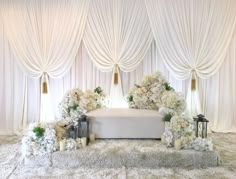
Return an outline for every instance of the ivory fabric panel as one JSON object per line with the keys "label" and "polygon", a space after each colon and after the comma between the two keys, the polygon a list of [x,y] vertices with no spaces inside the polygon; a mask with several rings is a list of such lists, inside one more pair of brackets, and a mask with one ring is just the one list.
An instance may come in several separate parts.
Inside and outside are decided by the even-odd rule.
{"label": "ivory fabric panel", "polygon": [[[35,78],[41,78],[41,87],[45,81],[48,85],[48,76],[52,78],[61,77],[70,69],[73,63],[81,41],[86,23],[90,0],[32,0],[33,1],[23,0],[19,1],[15,0],[2,0],[0,10],[6,34],[6,35],[13,50],[17,57],[16,59],[23,72],[29,76]],[[49,93],[40,95],[40,114],[39,121],[47,121],[47,122],[55,120],[55,118],[52,112],[51,97]]]}
{"label": "ivory fabric panel", "polygon": [[[141,39],[136,39],[135,43],[148,44],[150,39],[145,30],[150,22],[145,20],[148,13],[157,46],[154,42],[146,53],[143,48],[140,54],[146,54],[132,72],[120,72],[122,88],[125,95],[132,86],[140,81],[143,76],[159,70],[165,75],[177,91],[182,91],[186,95],[190,85],[191,69],[195,70],[197,76],[201,78],[212,76],[208,79],[199,79],[199,98],[203,113],[207,116],[214,131],[225,132],[236,132],[235,102],[235,60],[236,40],[233,32],[235,21],[235,0],[229,0],[190,0],[166,1],[160,0],[154,1],[150,6],[151,0],[146,0],[147,14],[143,11],[143,1],[138,1],[128,12],[127,8],[135,1],[124,2],[127,6],[115,11],[113,17],[116,21],[116,26],[127,28],[128,23],[136,19],[129,14],[136,15],[144,22],[145,26],[139,26],[139,34]],[[76,57],[68,56],[67,62],[72,65],[70,70],[60,69],[64,75],[59,75],[59,68],[55,68],[54,57],[63,53],[56,46],[62,44],[64,49],[65,45],[59,38],[55,41],[49,38],[50,34],[61,34],[70,29],[64,28],[68,24],[62,10],[53,15],[61,19],[55,24],[48,24],[51,19],[43,18],[47,25],[42,29],[38,29],[33,25],[28,28],[27,34],[23,33],[24,40],[19,38],[13,45],[25,45],[24,51],[20,48],[20,52],[26,56],[25,60],[32,60],[34,65],[28,65],[32,70],[31,77],[38,77],[47,69],[52,77],[61,76],[60,80],[49,78],[52,106],[55,115],[57,106],[66,90],[76,87],[83,89],[92,89],[99,85],[109,94],[111,89],[112,72],[101,72],[93,62],[95,60],[82,44],[78,52],[73,52]],[[8,35],[3,32],[4,21],[0,15],[0,99],[1,103],[0,124],[0,133],[13,133],[25,127],[28,122],[37,121],[39,117],[42,97],[40,93],[40,80],[24,76],[14,61],[21,62],[10,39],[8,44]],[[129,54],[132,50],[124,50],[131,48],[130,43],[136,32],[132,28],[126,31],[120,31],[120,37],[116,36],[116,40],[111,43],[111,36],[113,32],[106,33],[109,37],[107,42],[100,41],[109,44],[110,49],[104,45],[100,45],[106,56],[105,60],[110,60],[109,53],[117,57],[113,49],[117,49],[123,54],[122,58],[132,64],[129,60]],[[44,9],[46,14],[51,15],[45,2],[53,2],[57,4],[58,9],[67,8],[64,1],[45,1],[32,0],[25,8],[29,8],[32,4],[42,2],[36,11],[29,11],[31,18],[26,14],[18,15],[19,11],[5,11],[9,16],[12,12],[15,17],[27,20],[24,24],[30,22],[41,25],[36,19],[39,12]],[[95,11],[102,19],[104,14],[112,11],[117,2],[109,1],[107,6],[111,8],[104,12]],[[102,26],[108,30],[113,25],[110,19],[102,22]],[[39,57],[41,52],[48,55],[48,60],[35,60]],[[124,48],[113,48],[114,44],[118,44],[118,38]],[[9,0],[0,2],[18,2],[11,9],[18,7],[20,1]],[[70,8],[74,9],[67,15],[73,17],[73,13],[78,13],[74,7]],[[128,19],[118,19],[120,13],[124,14]],[[32,40],[31,45],[26,45],[26,40]],[[61,24],[59,32],[54,29]],[[47,29],[53,26],[54,32]],[[51,40],[55,46],[48,45]],[[46,33],[37,35],[41,30]],[[150,13],[156,16],[150,19]],[[137,14],[138,8],[143,13]],[[27,38],[27,35],[32,35],[32,39]],[[30,1],[22,0],[23,4]],[[18,32],[11,28],[12,33]],[[104,57],[99,50],[99,56]],[[186,80],[176,80],[176,77]],[[112,71],[113,66],[108,64]],[[164,23],[166,19],[170,23]],[[141,36],[141,32],[147,35]],[[18,37],[16,33],[12,37]],[[146,38],[146,42],[140,43]],[[1,5],[1,16],[3,11]],[[156,7],[156,3],[161,6]],[[93,3],[92,8],[96,8]],[[37,45],[36,49],[32,45]],[[23,31],[20,27],[19,32]],[[48,66],[51,70],[44,67]]]}
{"label": "ivory fabric panel", "polygon": [[[125,106],[124,98],[121,84],[122,84],[119,70],[129,72],[135,69],[143,59],[147,52],[153,39],[144,2],[143,0],[101,0],[97,1],[91,1],[86,28],[83,40],[88,53],[95,64],[101,71],[113,71],[110,94],[110,107],[118,107]],[[118,76],[118,83],[114,85],[114,76],[115,72]]]}
{"label": "ivory fabric panel", "polygon": [[198,78],[208,78],[217,72],[223,63],[230,44],[235,27],[236,19],[236,1],[232,0],[176,0],[146,0],[146,5],[153,34],[162,59],[167,67],[176,79],[196,79],[196,91],[191,90],[191,85],[189,85],[187,100],[188,108],[192,115],[195,115],[202,112],[201,104],[199,99],[198,82]]}

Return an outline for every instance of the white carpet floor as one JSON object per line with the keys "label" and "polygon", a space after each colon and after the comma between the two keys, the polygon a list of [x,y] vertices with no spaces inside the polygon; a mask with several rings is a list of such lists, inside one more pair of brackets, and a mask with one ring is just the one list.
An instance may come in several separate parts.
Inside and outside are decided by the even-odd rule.
{"label": "white carpet floor", "polygon": [[[0,179],[9,178],[15,179],[20,178],[24,179],[27,178],[76,178],[87,179],[92,178],[97,179],[101,178],[136,179],[143,179],[168,178],[175,179],[179,178],[184,179],[196,178],[197,179],[224,179],[229,178],[236,179],[236,134],[225,134],[215,133],[210,136],[214,139],[215,148],[220,154],[222,162],[221,166],[203,169],[173,168],[159,168],[153,169],[127,168],[123,167],[117,168],[91,168],[93,167],[67,169],[63,168],[44,167],[32,167],[20,165],[22,160],[20,153],[20,139],[15,136],[0,136]],[[138,141],[134,140],[130,140],[130,145],[139,145]],[[108,143],[113,142],[115,143],[120,142],[122,145],[122,141],[113,140]],[[150,141],[146,141],[150,146]],[[159,142],[158,140],[153,142]],[[124,143],[127,145],[127,142]]]}

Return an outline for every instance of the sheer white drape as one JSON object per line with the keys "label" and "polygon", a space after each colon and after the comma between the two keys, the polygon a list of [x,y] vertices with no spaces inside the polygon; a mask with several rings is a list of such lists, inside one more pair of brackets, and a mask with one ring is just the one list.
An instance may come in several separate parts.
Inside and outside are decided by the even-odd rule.
{"label": "sheer white drape", "polygon": [[225,60],[220,69],[215,75],[206,80],[200,80],[199,86],[200,88],[200,96],[202,100],[203,111],[206,115],[210,121],[211,129],[216,132],[236,132],[236,110],[235,112],[236,106],[236,34],[235,32],[230,46],[226,56]]}
{"label": "sheer white drape", "polygon": [[[40,0],[42,1],[34,0],[30,1],[26,0],[19,1],[15,0],[1,1],[1,12],[3,21],[8,39],[17,57],[17,61],[23,70],[28,76],[37,78],[41,77],[42,79],[41,84],[48,81],[48,76],[53,78],[57,77],[61,77],[70,69],[72,65],[80,44],[84,30],[87,18],[87,14],[89,7],[89,0]],[[41,94],[40,120],[50,121],[54,119],[52,112],[52,107],[50,101],[50,90],[48,90],[48,94]]]}
{"label": "sheer white drape", "polygon": [[[166,66],[176,78],[180,79],[203,78],[208,78],[217,72],[221,66],[223,62],[234,32],[236,12],[236,1],[232,0],[177,0],[179,1],[171,0],[145,0],[149,18],[153,33],[162,58]],[[198,95],[198,89],[192,92],[189,84],[188,103],[190,104],[189,108],[193,115],[194,114],[201,112],[200,101]]]}
{"label": "sheer white drape", "polygon": [[[150,26],[149,24],[144,2],[143,0],[98,0],[91,1],[90,10],[88,17],[87,25],[85,30],[84,41],[85,46],[88,52],[96,66],[103,71],[113,71],[113,74],[118,72],[118,85],[112,82],[110,95],[112,104],[110,106],[115,107],[120,106],[121,100],[123,97],[119,74],[119,69],[126,72],[134,70],[143,59],[153,39]],[[114,74],[112,78],[114,78]]]}
{"label": "sheer white drape", "polygon": [[[200,98],[202,102],[203,112],[210,121],[211,130],[219,132],[236,132],[236,117],[235,113],[236,103],[236,63],[236,34],[235,34],[224,63],[218,73],[207,79],[199,79],[199,86]],[[100,86],[104,89],[106,93],[109,93],[111,76],[111,72],[100,72],[96,66],[92,63],[91,59],[87,53],[85,48],[82,45],[77,55],[75,62],[70,71],[63,79],[59,79],[51,80],[51,88],[53,95],[52,97],[54,102],[54,109],[56,112],[58,104],[67,90],[76,87],[78,87],[84,90],[89,89],[93,89],[97,86]],[[128,91],[134,84],[139,82],[144,76],[160,70],[170,82],[173,87],[178,91],[180,91],[187,95],[189,80],[177,80],[167,69],[164,63],[161,59],[160,53],[154,42],[152,44],[144,59],[136,69],[129,73],[125,72],[121,72],[121,76],[124,93],[125,96],[128,92]]]}
{"label": "sheer white drape", "polygon": [[[3,23],[0,16],[0,110],[0,134],[10,134],[18,132],[19,129],[21,129],[29,122],[37,121],[40,113],[40,80],[27,77],[24,76],[15,61],[19,61],[18,57],[14,56],[5,34],[3,31]],[[229,48],[224,62],[219,71],[211,77],[207,79],[199,79],[199,91],[204,113],[210,121],[211,127],[214,131],[221,132],[236,132],[236,116],[235,114],[236,104],[236,35],[235,33]],[[76,87],[78,87],[84,90],[88,89],[92,89],[100,85],[108,94],[109,92],[112,72],[100,72],[97,67],[93,64],[84,47],[85,46],[81,46],[78,52],[75,60],[70,71],[66,73],[62,79],[50,79],[50,84],[51,96],[53,100],[53,108],[55,112],[57,107],[65,92],[69,89]],[[124,94],[127,94],[128,90],[136,83],[140,81],[144,75],[149,74],[158,70],[164,73],[165,75],[177,91],[182,91],[186,96],[188,87],[188,80],[177,80],[169,73],[162,60],[163,56],[153,42],[143,61],[136,67],[135,70],[129,73],[121,72],[121,76]]]}
{"label": "sheer white drape", "polygon": [[16,59],[12,52],[9,44],[4,32],[3,28],[3,24],[0,17],[0,135],[11,135],[9,134],[20,132],[19,130],[23,127],[23,122],[25,122],[24,117],[24,104],[25,92],[26,88],[25,87],[27,83],[26,78],[18,67],[16,63]]}
{"label": "sheer white drape", "polygon": [[[236,92],[235,88],[236,78],[235,72],[236,66],[236,37],[235,35],[226,59],[219,72],[209,79],[199,80],[199,86],[200,96],[202,103],[204,113],[210,121],[211,129],[220,132],[236,132],[236,118],[234,109],[236,108],[235,100]],[[21,128],[22,119],[23,87],[23,74],[16,65],[15,58],[5,37],[0,35],[0,52],[1,56],[0,63],[0,82],[1,86],[0,91],[1,110],[0,117],[0,134],[11,134]],[[50,85],[53,102],[53,108],[56,114],[58,105],[66,91],[73,88],[78,87],[84,90],[89,89],[93,89],[97,86],[101,86],[108,94],[110,89],[111,72],[100,72],[97,67],[93,64],[84,47],[82,46],[79,50],[74,63],[70,71],[61,79],[50,79]],[[188,80],[177,80],[169,73],[161,59],[159,52],[154,43],[153,43],[147,54],[136,70],[132,71],[131,73],[121,72],[122,83],[125,95],[133,85],[141,80],[143,76],[154,72],[158,70],[162,72],[174,87],[178,91],[182,91],[186,96],[188,85]],[[27,100],[25,106],[26,119],[25,123],[36,121],[38,120],[39,112],[40,93],[39,90],[40,83],[39,79],[35,79],[27,78],[27,89],[24,91],[27,95]],[[12,90],[15,91],[13,96]],[[10,81],[9,79],[15,79]]]}
{"label": "sheer white drape", "polygon": [[[92,89],[100,85],[105,91],[108,95],[110,91],[110,83],[112,76],[112,72],[101,72],[92,61],[85,48],[83,44],[80,48],[76,57],[75,62],[72,66],[71,70],[61,79],[51,79],[50,83],[53,101],[54,111],[56,114],[58,111],[58,105],[66,91],[70,89],[78,87],[83,90]],[[161,71],[166,77],[174,88],[178,91],[182,91],[185,95],[187,91],[187,80],[183,81],[184,80],[177,80],[172,76],[170,74],[166,68],[163,62],[161,61],[159,53],[154,42],[153,42],[143,60],[137,67],[134,71],[130,72],[120,72],[124,95],[127,95],[129,89],[133,87],[135,84],[140,82],[144,76],[153,73],[157,71]]]}

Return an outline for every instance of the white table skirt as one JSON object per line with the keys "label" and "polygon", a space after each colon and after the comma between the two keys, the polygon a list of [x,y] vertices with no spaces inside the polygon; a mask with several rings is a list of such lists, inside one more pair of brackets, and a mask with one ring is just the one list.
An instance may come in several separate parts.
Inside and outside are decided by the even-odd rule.
{"label": "white table skirt", "polygon": [[95,134],[97,138],[160,138],[164,131],[164,122],[162,121],[162,117],[158,112],[153,110],[135,109],[123,109],[112,108],[108,109],[98,109],[90,112],[86,114],[89,118],[90,122],[90,132]]}

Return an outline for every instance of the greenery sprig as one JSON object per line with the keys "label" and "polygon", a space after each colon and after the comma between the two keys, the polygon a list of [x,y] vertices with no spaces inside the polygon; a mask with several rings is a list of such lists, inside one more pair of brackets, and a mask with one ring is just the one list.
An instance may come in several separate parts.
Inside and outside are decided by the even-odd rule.
{"label": "greenery sprig", "polygon": [[103,91],[100,86],[94,89],[95,94],[96,93],[99,94],[101,94]]}
{"label": "greenery sprig", "polygon": [[165,89],[168,91],[174,90],[170,85],[169,83],[164,83]]}
{"label": "greenery sprig", "polygon": [[170,122],[172,117],[173,117],[171,113],[166,113],[168,114],[165,114],[163,118],[162,117],[163,121],[167,122]]}
{"label": "greenery sprig", "polygon": [[39,127],[35,127],[33,130],[33,131],[35,134],[37,138],[39,138],[43,137],[45,130],[44,128]]}

